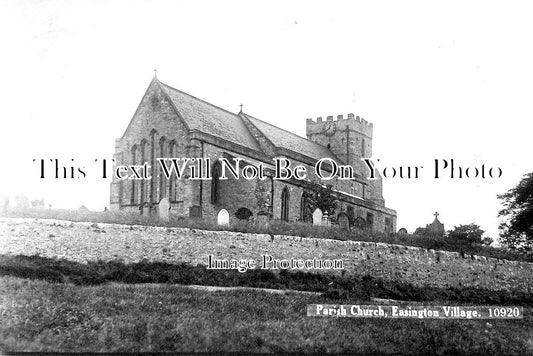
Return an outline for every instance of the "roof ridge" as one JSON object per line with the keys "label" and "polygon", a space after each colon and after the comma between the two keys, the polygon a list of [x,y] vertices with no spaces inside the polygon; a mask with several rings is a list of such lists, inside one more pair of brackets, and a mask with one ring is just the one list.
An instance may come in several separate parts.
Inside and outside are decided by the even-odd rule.
{"label": "roof ridge", "polygon": [[266,121],[262,120],[250,115],[246,114],[245,115],[266,124],[270,126],[288,133],[292,135],[300,138],[310,142],[317,146],[323,147],[327,149],[327,147],[321,145],[311,140],[306,137],[301,136],[293,132],[289,131],[285,129],[272,124]]}
{"label": "roof ridge", "polygon": [[185,92],[175,88],[160,81],[159,82],[160,84],[170,89],[181,93],[195,99],[200,101],[213,107],[235,116],[238,117],[238,114],[228,111],[230,110],[225,109],[206,101],[202,99]]}
{"label": "roof ridge", "polygon": [[[183,95],[191,99],[196,101],[200,104],[205,105],[213,109],[230,116],[240,122],[247,134],[255,145],[262,151],[264,151],[246,124],[244,117],[251,121],[251,122],[274,147],[288,149],[296,153],[300,153],[285,146],[283,144],[279,145],[270,139],[269,135],[265,132],[252,121],[255,120],[262,125],[265,125],[272,129],[279,131],[283,134],[298,140],[303,140],[297,145],[303,145],[303,141],[307,145],[312,145],[308,147],[313,151],[326,150],[321,152],[324,154],[327,152],[328,156],[335,159],[339,162],[342,162],[330,149],[313,141],[308,138],[287,130],[243,112],[238,113],[234,113],[187,93],[161,82],[158,79],[158,83],[167,95]],[[317,159],[312,156],[306,156],[312,159]]]}
{"label": "roof ridge", "polygon": [[316,144],[316,143],[312,141],[305,137],[299,135],[286,129],[279,127],[266,121],[260,119],[248,114],[244,114],[247,116],[251,118],[262,122],[277,129],[279,129],[288,133],[294,136],[307,140]]}
{"label": "roof ridge", "polygon": [[258,139],[257,140],[254,134],[253,134],[248,126],[248,124],[252,126],[259,132],[260,132],[263,137],[268,143],[274,147],[274,151],[279,148],[278,147],[278,146],[274,144],[262,130],[258,128],[256,124],[253,123],[250,119],[250,118],[254,118],[253,116],[246,114],[245,113],[241,111],[238,115],[239,117],[243,116],[247,119],[246,120],[240,119],[244,122],[247,129],[252,135],[252,136],[256,141],[263,151],[265,151],[261,146]]}

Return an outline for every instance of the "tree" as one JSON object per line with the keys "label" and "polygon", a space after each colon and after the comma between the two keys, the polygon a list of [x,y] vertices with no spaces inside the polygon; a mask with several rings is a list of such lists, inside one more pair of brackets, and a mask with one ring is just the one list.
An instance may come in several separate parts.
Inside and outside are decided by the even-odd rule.
{"label": "tree", "polygon": [[337,205],[335,196],[331,186],[323,186],[317,184],[314,188],[314,193],[311,198],[311,203],[315,209],[318,208],[324,213],[326,213],[330,216],[334,215]]}
{"label": "tree", "polygon": [[499,217],[504,217],[506,220],[499,225],[501,239],[501,243],[511,248],[516,248],[528,251],[533,250],[533,172],[525,175],[515,188],[513,188],[504,194],[498,196],[498,198],[503,200],[504,207],[498,214]]}
{"label": "tree", "polygon": [[482,239],[483,244],[487,245],[488,246],[489,246],[495,241],[490,237],[486,237]]}
{"label": "tree", "polygon": [[471,244],[482,244],[482,236],[485,230],[481,230],[479,226],[473,223],[467,225],[460,225],[453,228],[455,229],[448,232],[448,237],[462,243]]}

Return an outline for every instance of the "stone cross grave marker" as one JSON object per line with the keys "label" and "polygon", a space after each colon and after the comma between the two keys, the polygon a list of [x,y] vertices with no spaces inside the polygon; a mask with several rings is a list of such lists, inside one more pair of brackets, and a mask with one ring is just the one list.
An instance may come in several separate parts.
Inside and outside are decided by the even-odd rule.
{"label": "stone cross grave marker", "polygon": [[322,211],[318,208],[313,212],[313,225],[315,225],[320,226],[322,223],[322,219],[323,215]]}
{"label": "stone cross grave marker", "polygon": [[217,219],[217,224],[220,226],[225,226],[229,225],[229,214],[227,210],[225,209],[221,209],[218,214]]}

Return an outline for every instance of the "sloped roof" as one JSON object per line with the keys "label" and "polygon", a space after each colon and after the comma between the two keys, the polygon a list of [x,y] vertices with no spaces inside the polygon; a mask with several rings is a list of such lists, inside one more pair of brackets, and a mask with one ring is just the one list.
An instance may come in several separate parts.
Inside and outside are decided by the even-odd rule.
{"label": "sloped roof", "polygon": [[307,156],[317,160],[328,157],[336,158],[334,154],[329,149],[310,140],[285,130],[246,114],[243,114],[276,146],[277,147],[284,148]]}
{"label": "sloped roof", "polygon": [[246,127],[241,118],[237,115],[183,92],[169,86],[160,82],[161,85],[172,101],[183,119],[191,130],[195,130],[221,138],[228,141],[257,151],[261,151],[260,147]]}
{"label": "sloped roof", "polygon": [[[257,151],[263,152],[240,116],[225,110],[198,98],[159,82],[190,129],[199,131]],[[329,149],[310,140],[241,112],[240,115],[245,115],[250,121],[274,146],[296,152],[316,160],[327,157],[338,159]]]}

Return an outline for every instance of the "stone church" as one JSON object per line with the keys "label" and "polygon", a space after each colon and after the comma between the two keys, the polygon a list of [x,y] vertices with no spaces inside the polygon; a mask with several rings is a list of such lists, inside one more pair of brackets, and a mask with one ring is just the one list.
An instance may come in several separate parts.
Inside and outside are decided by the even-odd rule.
{"label": "stone church", "polygon": [[[214,219],[221,209],[227,209],[231,219],[267,218],[288,221],[311,221],[313,212],[306,200],[313,189],[324,184],[330,185],[337,201],[335,214],[329,218],[333,221],[383,232],[396,232],[396,212],[386,207],[382,192],[382,179],[367,180],[368,170],[361,158],[372,157],[373,124],[353,115],[311,119],[307,119],[306,126],[307,139],[277,127],[243,112],[233,113],[162,83],[154,77],[122,137],[116,140],[114,159],[117,165],[142,165],[146,162],[153,167],[150,180],[125,179],[119,181],[115,175],[111,184],[110,205],[112,210],[131,210],[156,213],[161,200],[169,203],[170,215],[174,217],[198,217]],[[193,180],[186,176],[179,178],[174,174],[167,180],[156,158],[210,157],[212,180]],[[242,159],[241,164],[262,165],[267,168],[266,179],[236,179],[220,180],[220,158],[225,158],[233,162],[234,157]],[[315,174],[314,163],[323,158],[330,158],[339,164],[354,166],[355,173],[353,179],[347,180],[334,179],[322,182]],[[274,157],[287,157],[293,165],[303,165],[307,168],[308,178],[304,180],[273,180]]]}

